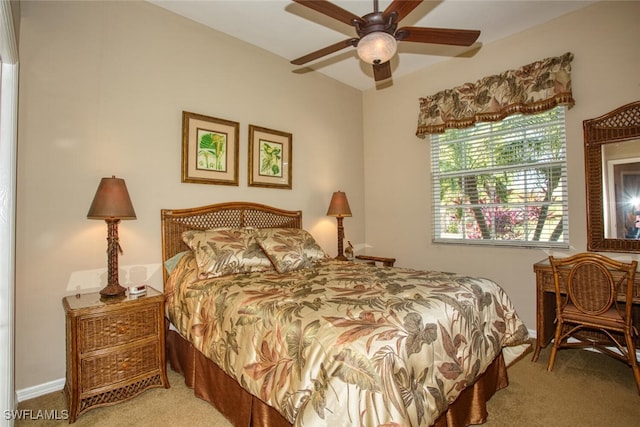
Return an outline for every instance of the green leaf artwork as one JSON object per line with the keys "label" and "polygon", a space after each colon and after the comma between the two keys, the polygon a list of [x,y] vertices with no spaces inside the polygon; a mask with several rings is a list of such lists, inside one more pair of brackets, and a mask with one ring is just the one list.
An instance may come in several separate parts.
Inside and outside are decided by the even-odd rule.
{"label": "green leaf artwork", "polygon": [[198,145],[197,168],[200,169],[215,171],[226,171],[226,158],[227,136],[226,134],[200,130],[198,132]]}
{"label": "green leaf artwork", "polygon": [[260,175],[267,176],[282,177],[282,144],[272,142],[264,140],[259,140],[259,147]]}

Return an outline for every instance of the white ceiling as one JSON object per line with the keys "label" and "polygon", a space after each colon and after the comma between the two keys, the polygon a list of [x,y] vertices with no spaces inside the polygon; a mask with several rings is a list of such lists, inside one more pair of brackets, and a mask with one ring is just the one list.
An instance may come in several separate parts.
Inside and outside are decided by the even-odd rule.
{"label": "white ceiling", "polygon": [[[357,36],[353,27],[342,23],[294,2],[285,0],[146,0],[154,4],[285,58],[289,61],[337,42]],[[399,42],[398,53],[392,60],[393,77],[399,77],[455,56],[471,56],[483,45],[522,31],[588,5],[595,1],[570,0],[566,1],[552,0],[453,0],[431,1],[426,0],[400,22],[399,26],[417,26],[480,30],[481,34],[477,42],[471,47],[463,47],[404,42]],[[348,47],[340,51],[302,66],[291,65],[291,72],[319,72],[360,90],[375,87],[371,67],[358,59],[355,48]],[[359,16],[373,12],[373,0],[333,0],[335,4]],[[391,0],[379,0],[379,9],[384,10]]]}

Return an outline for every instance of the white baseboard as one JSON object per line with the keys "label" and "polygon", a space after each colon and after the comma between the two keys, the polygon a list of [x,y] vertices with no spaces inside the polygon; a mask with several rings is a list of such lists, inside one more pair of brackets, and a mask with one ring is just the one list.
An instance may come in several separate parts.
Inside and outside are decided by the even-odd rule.
{"label": "white baseboard", "polygon": [[65,378],[54,380],[49,382],[15,391],[16,393],[16,398],[18,402],[20,402],[41,396],[43,395],[61,390],[64,388]]}

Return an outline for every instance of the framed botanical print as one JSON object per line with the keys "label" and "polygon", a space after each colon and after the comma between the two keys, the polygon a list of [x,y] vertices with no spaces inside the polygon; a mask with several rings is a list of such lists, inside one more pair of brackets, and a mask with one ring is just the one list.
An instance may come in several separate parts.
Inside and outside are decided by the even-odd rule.
{"label": "framed botanical print", "polygon": [[195,183],[229,185],[238,185],[239,123],[189,112],[183,111],[182,136],[182,182],[189,183]]}
{"label": "framed botanical print", "polygon": [[289,189],[292,189],[292,134],[267,128],[260,127],[253,125],[249,125],[249,141],[248,182],[249,186]]}

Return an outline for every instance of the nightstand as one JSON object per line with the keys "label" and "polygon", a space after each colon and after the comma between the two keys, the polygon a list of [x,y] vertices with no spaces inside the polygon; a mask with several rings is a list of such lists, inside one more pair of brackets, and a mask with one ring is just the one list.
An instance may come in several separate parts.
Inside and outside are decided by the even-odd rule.
{"label": "nightstand", "polygon": [[362,255],[358,255],[354,258],[365,261],[374,265],[378,262],[382,263],[383,266],[388,267],[393,267],[396,260],[395,258],[380,257],[374,256]]}
{"label": "nightstand", "polygon": [[164,295],[148,286],[146,293],[140,296],[127,296],[105,299],[97,292],[64,297],[63,304],[66,316],[66,381],[64,389],[69,409],[69,422],[73,424],[78,416],[92,408],[114,404],[134,397],[148,389],[158,387],[170,388],[166,373],[164,325]]}

